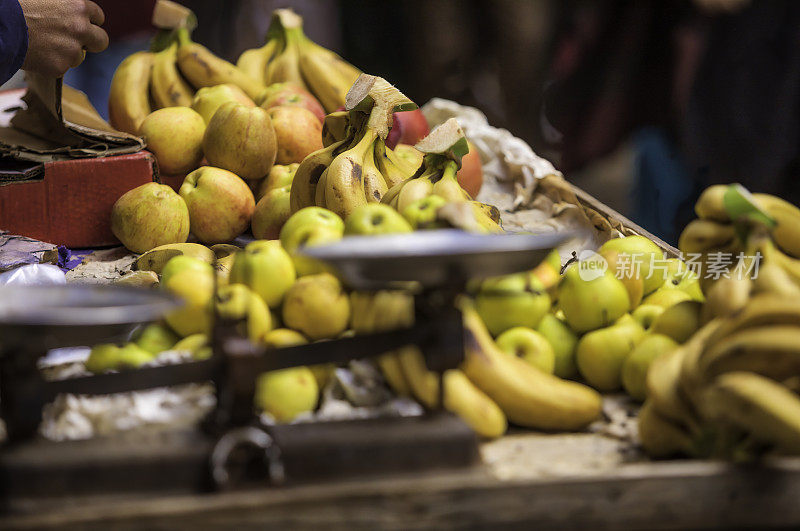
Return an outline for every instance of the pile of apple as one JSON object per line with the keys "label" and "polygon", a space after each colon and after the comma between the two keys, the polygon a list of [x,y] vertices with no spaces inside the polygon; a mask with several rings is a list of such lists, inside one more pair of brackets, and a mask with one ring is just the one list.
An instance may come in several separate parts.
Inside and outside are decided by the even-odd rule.
{"label": "pile of apple", "polygon": [[562,275],[560,256],[555,251],[541,264],[530,272],[485,280],[474,288],[477,310],[502,350],[521,357],[541,370],[563,378],[580,378],[599,391],[612,392],[623,389],[639,402],[645,398],[645,378],[650,361],[688,339],[700,326],[703,297],[697,276],[678,258],[665,258],[663,251],[643,235],[608,240],[596,253],[582,253],[581,258],[567,264]]}

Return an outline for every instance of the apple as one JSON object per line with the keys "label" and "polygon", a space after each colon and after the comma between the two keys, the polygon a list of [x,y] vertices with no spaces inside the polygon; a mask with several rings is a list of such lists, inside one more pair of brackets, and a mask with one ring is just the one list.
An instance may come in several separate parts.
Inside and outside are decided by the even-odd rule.
{"label": "apple", "polygon": [[195,359],[201,360],[210,358],[212,354],[212,350],[209,344],[208,337],[206,334],[198,333],[186,337],[177,342],[172,348],[171,350],[178,351],[185,351],[190,352]]}
{"label": "apple", "polygon": [[575,362],[575,352],[578,341],[577,335],[560,319],[553,314],[549,313],[543,316],[536,330],[549,342],[554,352],[555,360],[553,373],[560,378],[570,378],[576,375],[577,369]]}
{"label": "apple", "polygon": [[630,305],[628,293],[621,281],[616,278],[610,269],[593,278],[581,278],[581,268],[583,261],[569,266],[564,273],[558,289],[558,307],[563,311],[565,319],[570,328],[576,332],[581,333],[608,326],[628,311]]}
{"label": "apple", "polygon": [[667,264],[665,275],[665,283],[660,287],[678,289],[687,292],[693,300],[703,302],[705,298],[701,289],[699,280],[697,274],[692,270],[681,260],[677,258],[671,258],[666,260]]}
{"label": "apple", "polygon": [[299,164],[299,162],[287,165],[275,164],[265,178],[257,181],[258,185],[255,194],[256,203],[262,198],[271,190],[279,188],[290,187],[292,183]]}
{"label": "apple", "polygon": [[223,169],[205,166],[189,174],[180,188],[180,195],[188,207],[192,234],[203,243],[209,244],[226,242],[232,240],[247,230],[255,208],[255,201],[252,193],[246,183],[235,174]]}
{"label": "apple", "polygon": [[643,304],[634,309],[631,315],[645,330],[649,330],[660,314],[664,312],[665,308],[662,306],[650,304]]}
{"label": "apple", "polygon": [[264,240],[258,240],[248,244],[243,251],[236,254],[230,276],[230,282],[234,284],[238,283],[246,285],[259,295],[270,308],[276,308],[280,306],[285,294],[296,280],[296,273],[292,259],[277,240],[268,241]]}
{"label": "apple", "polygon": [[621,252],[611,249],[605,249],[600,254],[606,261],[608,265],[608,270],[613,273],[616,278],[620,280],[625,287],[628,293],[630,304],[630,310],[638,307],[642,300],[644,292],[644,281],[642,276],[635,274],[635,270],[629,273],[623,269],[625,262],[620,261],[626,259],[630,261],[630,258],[623,254],[621,259]]}
{"label": "apple", "polygon": [[209,165],[228,170],[246,180],[262,179],[267,175],[275,161],[277,152],[276,135],[269,112],[259,107],[249,107],[237,102],[227,102],[220,106],[207,126],[203,141],[203,148]]}
{"label": "apple", "polygon": [[486,279],[482,283],[479,291],[475,299],[475,308],[492,335],[496,336],[511,328],[520,326],[531,328],[536,328],[543,317],[550,309],[551,303],[549,296],[540,281],[535,276],[528,272]]}
{"label": "apple", "polygon": [[283,302],[282,311],[283,321],[286,326],[302,333],[311,340],[330,339],[335,338],[345,331],[349,322],[350,314],[350,303],[349,298],[337,278],[328,273],[319,273],[299,278],[286,294]]}
{"label": "apple", "polygon": [[[643,281],[643,295],[649,295],[663,284],[664,278],[658,269],[663,267],[664,253],[656,244],[644,236],[633,235],[625,237],[611,239],[604,243],[597,252],[602,256],[607,251],[616,251],[621,255],[626,255],[630,273],[638,270]],[[651,264],[656,267],[651,271]]]}
{"label": "apple", "polygon": [[275,163],[284,165],[301,162],[310,154],[323,148],[322,141],[322,124],[313,113],[304,108],[295,106],[279,106],[271,108],[267,111],[272,121],[277,145],[277,151]]}
{"label": "apple", "polygon": [[255,103],[247,96],[242,89],[235,85],[229,83],[208,87],[203,87],[198,90],[195,95],[192,104],[192,109],[202,116],[206,124],[210,122],[213,116],[222,104],[229,102],[237,102],[249,107],[255,107]]}
{"label": "apple", "polygon": [[411,225],[394,209],[390,206],[378,203],[368,203],[354,209],[345,219],[344,232],[345,235],[375,235],[399,233],[408,233],[413,231]]}
{"label": "apple", "polygon": [[185,201],[168,186],[153,182],[142,185],[126,192],[114,203],[111,213],[111,229],[113,234],[126,248],[135,253],[143,253],[158,246],[173,243],[184,243],[188,239],[190,224],[190,215]]}
{"label": "apple", "polygon": [[408,222],[414,230],[421,229],[425,229],[442,228],[446,226],[444,223],[438,220],[437,215],[438,209],[447,204],[447,200],[437,195],[429,195],[410,204],[403,210],[402,215]]}
{"label": "apple", "polygon": [[320,103],[311,93],[300,87],[289,82],[283,82],[281,83],[274,83],[265,88],[263,92],[258,96],[257,101],[261,107],[268,110],[274,107],[281,106],[296,106],[304,108],[312,113],[321,123],[324,122],[326,114],[324,109]]}
{"label": "apple", "polygon": [[272,328],[271,316],[268,308],[263,299],[243,284],[234,283],[219,288],[216,297],[216,307],[220,318],[241,321],[238,326],[238,331],[243,337],[247,337],[252,343],[263,344],[265,336]]}
{"label": "apple", "polygon": [[208,262],[196,257],[188,255],[179,255],[169,259],[161,270],[161,282],[165,283],[175,274],[181,271],[188,270],[194,270],[204,274],[213,272],[213,267]]}
{"label": "apple", "polygon": [[214,276],[213,267],[206,270],[198,269],[186,269],[178,271],[170,276],[167,281],[160,284],[160,288],[184,299],[184,306],[168,314],[165,318],[170,327],[181,337],[185,337],[199,333],[209,334],[211,326],[212,310],[211,304],[214,294]]}
{"label": "apple", "polygon": [[319,388],[312,372],[306,367],[295,367],[260,374],[257,379],[254,397],[254,402],[256,407],[274,417],[277,422],[289,422],[300,414],[313,411],[316,407],[319,396]]}
{"label": "apple", "polygon": [[653,361],[658,357],[678,347],[678,343],[666,336],[655,333],[648,335],[638,343],[624,361],[621,371],[621,380],[624,388],[631,397],[640,402],[645,400],[647,394],[646,383],[648,369]]}
{"label": "apple", "polygon": [[342,238],[344,231],[344,222],[336,213],[320,207],[305,207],[292,215],[286,222],[280,232],[280,241],[284,248],[293,258],[298,277],[328,271],[325,265],[313,259],[296,254],[302,246],[312,246],[335,242]]}
{"label": "apple", "polygon": [[703,304],[695,300],[684,300],[665,309],[656,318],[652,324],[651,329],[652,332],[667,336],[681,344],[687,341],[703,324],[703,318],[702,314]]}
{"label": "apple", "polygon": [[521,358],[531,365],[544,372],[553,374],[555,366],[555,353],[553,348],[545,337],[535,330],[524,327],[515,327],[505,331],[497,337],[496,343],[499,348],[510,355]]}
{"label": "apple", "polygon": [[482,162],[478,150],[472,143],[468,141],[469,150],[467,154],[462,157],[461,166],[456,175],[458,181],[462,188],[473,198],[477,197],[483,184],[483,175]]}
{"label": "apple", "polygon": [[180,338],[170,329],[164,324],[158,323],[154,323],[145,327],[138,336],[134,342],[137,346],[150,353],[155,355],[159,353],[171,349],[177,343]]}
{"label": "apple", "polygon": [[690,295],[684,291],[672,288],[659,288],[654,292],[647,296],[642,302],[643,305],[656,305],[664,308],[668,308],[680,302],[692,299]]}
{"label": "apple", "polygon": [[201,115],[187,107],[167,107],[152,112],[145,118],[140,127],[139,135],[145,138],[148,150],[154,154],[160,171],[166,174],[184,174],[198,167],[203,157],[203,148],[202,143],[206,125]]}
{"label": "apple", "polygon": [[392,117],[392,125],[386,140],[386,145],[393,150],[398,144],[408,144],[413,145],[427,136],[430,132],[430,127],[421,110],[416,109],[411,111],[395,112]]}
{"label": "apple", "polygon": [[621,370],[626,358],[645,334],[645,330],[635,322],[626,324],[618,324],[589,332],[581,338],[577,346],[576,355],[576,360],[579,371],[588,384],[601,392],[610,392],[619,389],[621,385]]}

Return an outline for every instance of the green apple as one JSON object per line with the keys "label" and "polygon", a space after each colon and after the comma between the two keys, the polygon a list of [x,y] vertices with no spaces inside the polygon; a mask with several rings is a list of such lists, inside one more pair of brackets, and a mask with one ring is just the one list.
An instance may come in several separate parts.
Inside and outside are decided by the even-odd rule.
{"label": "green apple", "polygon": [[535,329],[545,314],[549,311],[551,304],[550,298],[540,280],[529,272],[498,277],[488,278],[482,282],[480,290],[475,299],[475,306],[478,313],[494,337],[511,328],[521,326]]}
{"label": "green apple", "polygon": [[332,243],[341,239],[344,232],[344,222],[335,212],[319,207],[307,207],[298,211],[287,220],[280,232],[280,240],[284,248],[293,258],[298,276],[303,276],[329,271],[325,265],[313,259],[296,254],[302,246],[314,246]]}
{"label": "green apple", "polygon": [[184,299],[184,306],[168,314],[166,320],[170,327],[183,338],[197,333],[209,333],[211,326],[212,303],[214,292],[214,270],[209,266],[208,270],[196,269],[185,269],[172,274],[167,281],[160,284],[161,288]]}
{"label": "green apple", "polygon": [[649,330],[656,319],[665,309],[663,306],[648,304],[644,304],[639,306],[632,312],[632,316],[645,330]]}
{"label": "green apple", "polygon": [[191,353],[195,359],[201,360],[210,358],[212,354],[212,350],[209,344],[208,337],[206,334],[198,333],[186,337],[177,342],[172,348],[171,350],[178,351],[187,351]]}
{"label": "green apple", "polygon": [[161,271],[161,283],[166,283],[172,276],[181,271],[197,271],[203,274],[209,273],[213,273],[213,268],[208,262],[192,256],[186,255],[178,255],[168,260]]}
{"label": "green apple", "polygon": [[646,397],[646,384],[647,372],[653,360],[667,352],[669,352],[678,347],[678,343],[666,336],[656,333],[651,333],[640,341],[625,360],[622,367],[621,378],[624,389],[634,400],[643,401]]}
{"label": "green apple", "polygon": [[286,293],[296,280],[296,272],[292,259],[277,240],[258,240],[248,244],[243,251],[236,254],[229,279],[230,283],[238,283],[246,285],[259,295],[270,308],[275,308],[279,307]]}
{"label": "green apple", "polygon": [[221,84],[210,87],[203,87],[198,90],[195,95],[192,104],[192,109],[202,116],[205,123],[208,124],[213,116],[221,105],[230,101],[234,101],[253,108],[256,104],[237,86],[233,84]]}
{"label": "green apple", "polygon": [[345,220],[345,224],[344,235],[375,235],[412,232],[413,230],[411,226],[396,210],[389,206],[379,203],[368,203],[354,209]]}
{"label": "green apple", "polygon": [[630,302],[627,290],[621,281],[609,270],[594,278],[585,279],[581,278],[580,263],[569,265],[564,274],[558,288],[558,305],[565,315],[565,320],[572,330],[578,333],[586,332],[608,326],[628,311]]}
{"label": "green apple", "polygon": [[247,184],[234,173],[220,168],[204,166],[188,174],[179,190],[180,196],[184,199],[189,212],[191,231],[197,239],[206,244],[222,243],[230,241],[245,232],[249,226],[255,207],[254,196]]}
{"label": "green apple", "polygon": [[264,179],[260,180],[256,195],[256,201],[259,201],[269,191],[280,188],[291,187],[299,163],[294,163],[287,165],[283,165],[277,164],[272,167],[270,171]]}
{"label": "green apple", "polygon": [[349,298],[337,278],[328,273],[320,273],[306,276],[299,278],[286,294],[282,308],[283,321],[287,327],[298,331],[312,340],[327,339],[334,338],[346,330],[350,316],[350,303]]}
{"label": "green apple", "polygon": [[652,332],[664,335],[681,344],[687,341],[702,325],[702,312],[703,304],[694,300],[685,300],[673,305],[663,311],[655,320],[651,328]]}
{"label": "green apple", "polygon": [[120,196],[112,207],[110,224],[112,233],[126,248],[135,253],[143,253],[162,245],[186,242],[190,228],[190,214],[186,204],[169,186],[152,182],[137,187]]}
{"label": "green apple", "polygon": [[259,239],[268,239],[272,240],[277,239],[283,226],[291,216],[290,198],[291,190],[289,186],[270,190],[260,199],[256,205],[252,220],[251,229],[254,236]]}
{"label": "green apple", "polygon": [[319,388],[312,372],[306,367],[296,367],[263,373],[257,377],[254,398],[255,406],[274,417],[277,422],[289,422],[302,413],[313,411],[316,407],[319,396]]}
{"label": "green apple", "polygon": [[447,200],[440,196],[436,195],[429,195],[410,204],[403,210],[402,215],[414,230],[421,229],[426,229],[441,228],[445,226],[444,222],[438,221],[437,214],[438,209],[447,204]]}
{"label": "green apple", "polygon": [[202,116],[190,108],[186,107],[168,107],[154,111],[147,116],[142,123],[138,134],[144,137],[147,143],[147,149],[154,154],[161,173],[169,175],[183,175],[197,168],[203,158],[203,149],[202,144],[206,126]]}
{"label": "green apple", "polygon": [[153,323],[144,328],[137,338],[134,343],[144,350],[154,355],[164,351],[169,350],[177,343],[180,338],[169,328],[165,324],[157,323]]}
{"label": "green apple", "polygon": [[644,282],[642,276],[620,270],[620,264],[621,256],[625,256],[615,250],[609,250],[607,249],[600,254],[606,261],[608,265],[608,270],[612,272],[616,278],[622,282],[628,292],[629,299],[630,303],[629,307],[630,311],[640,305],[644,292]]}
{"label": "green apple", "polygon": [[[637,266],[644,284],[643,294],[648,295],[657,289],[664,281],[663,275],[659,273],[659,267],[664,265],[660,263],[664,258],[664,253],[656,244],[644,236],[634,235],[625,237],[611,239],[603,244],[598,251],[601,256],[607,251],[616,251],[621,254],[628,254],[628,263],[633,266],[632,273]],[[651,272],[651,265],[655,265],[656,269]]]}
{"label": "green apple", "polygon": [[553,314],[547,313],[542,318],[536,330],[547,339],[553,349],[555,357],[554,369],[553,373],[557,376],[563,378],[572,378],[577,372],[577,368],[575,364],[575,352],[578,341],[577,335],[569,328],[567,324]]}
{"label": "green apple", "polygon": [[216,298],[217,310],[220,318],[240,321],[238,331],[243,337],[247,337],[252,343],[263,344],[265,336],[272,329],[271,315],[265,301],[246,286],[242,284],[233,283],[219,289]]}
{"label": "green apple", "polygon": [[700,287],[700,283],[697,274],[692,270],[681,260],[677,258],[671,258],[666,261],[667,265],[665,275],[666,279],[661,288],[672,288],[682,290],[689,294],[692,299],[700,302],[704,301],[704,296]]}
{"label": "green apple", "polygon": [[153,360],[155,356],[151,353],[144,350],[134,343],[129,343],[121,347],[114,344],[103,344],[97,345],[92,348],[85,364],[86,369],[91,372],[97,374],[105,372],[109,370],[117,370],[124,368],[138,367],[148,362]]}
{"label": "green apple", "polygon": [[589,332],[582,337],[577,345],[576,360],[579,371],[588,384],[600,391],[605,392],[615,391],[621,387],[621,371],[625,360],[636,345],[645,335],[644,329],[637,324],[628,324],[614,325]]}
{"label": "green apple", "polygon": [[684,291],[672,288],[660,288],[643,299],[642,304],[662,306],[664,308],[668,308],[673,305],[683,301],[692,299],[690,295]]}
{"label": "green apple", "polygon": [[510,355],[521,358],[531,365],[544,372],[552,374],[555,368],[555,351],[544,335],[532,329],[524,327],[515,327],[505,331],[497,337],[496,344],[500,349]]}

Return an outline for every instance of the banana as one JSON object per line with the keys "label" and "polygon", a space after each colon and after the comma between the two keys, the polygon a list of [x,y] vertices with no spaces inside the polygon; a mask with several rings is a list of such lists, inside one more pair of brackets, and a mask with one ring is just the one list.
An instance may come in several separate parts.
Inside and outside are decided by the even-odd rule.
{"label": "banana", "polygon": [[366,128],[362,137],[355,146],[336,156],[326,171],[324,191],[325,207],[335,212],[344,219],[356,207],[366,204],[363,164],[366,153],[372,150],[377,134],[371,128]]}
{"label": "banana", "polygon": [[301,43],[301,49],[304,55],[313,54],[319,55],[326,64],[333,70],[337,71],[339,75],[349,80],[351,86],[362,72],[357,68],[345,60],[340,56],[334,52],[316,44],[316,43],[305,37]]}
{"label": "banana", "polygon": [[720,223],[704,219],[697,219],[689,223],[684,229],[679,238],[679,249],[684,253],[692,254],[709,252],[717,250],[726,249],[734,243],[736,238],[736,232],[733,225]]}
{"label": "banana", "polygon": [[733,425],[747,433],[755,440],[775,446],[778,450],[793,454],[800,453],[800,398],[781,384],[752,372],[731,372],[720,376],[704,391],[701,411],[704,417],[713,422]]}
{"label": "banana", "polygon": [[213,265],[216,272],[218,285],[227,285],[236,255],[243,248],[230,244],[215,244],[210,247],[215,257]]}
{"label": "banana", "polygon": [[441,197],[449,202],[472,201],[472,199],[467,192],[463,190],[459,184],[456,177],[458,166],[456,162],[451,160],[446,163],[441,178],[433,184],[432,193]]}
{"label": "banana", "polygon": [[109,95],[109,113],[111,125],[117,130],[136,135],[142,122],[152,110],[150,105],[148,88],[150,81],[153,62],[153,54],[149,52],[137,52],[124,59],[117,69],[112,79]]}
{"label": "banana", "polygon": [[648,369],[646,378],[647,398],[658,413],[665,418],[686,427],[692,433],[699,431],[699,420],[693,411],[691,403],[686,399],[681,389],[682,367],[684,363],[684,358],[695,354],[702,349],[702,343],[693,339],[676,349],[655,358]]}
{"label": "banana", "polygon": [[323,123],[322,134],[322,138],[323,146],[325,147],[342,140],[347,137],[350,125],[350,113],[347,111],[336,111],[326,115]]}
{"label": "banana", "polygon": [[375,144],[375,151],[374,155],[378,167],[385,179],[387,186],[390,188],[414,176],[419,168],[415,168],[399,157],[397,157],[393,150],[387,147],[384,140],[379,138]]}
{"label": "banana", "polygon": [[731,334],[708,346],[698,360],[697,371],[700,377],[708,381],[723,373],[737,371],[749,371],[776,379],[783,379],[800,373],[800,328],[796,323],[792,325],[769,325],[742,330]]}
{"label": "banana", "polygon": [[351,139],[345,139],[308,155],[299,165],[293,178],[290,193],[290,206],[292,214],[305,207],[315,205],[315,194],[322,175],[338,154],[349,145]]}
{"label": "banana", "polygon": [[193,243],[174,243],[156,247],[144,253],[137,258],[133,265],[133,270],[148,271],[152,271],[160,275],[161,271],[168,261],[175,256],[186,255],[197,258],[211,264],[215,258],[214,252],[209,248],[199,244]]}
{"label": "banana", "polygon": [[780,198],[767,194],[753,194],[755,202],[766,211],[766,213],[776,221],[776,226],[772,228],[770,232],[778,247],[790,255],[795,258],[800,258],[800,210],[794,205]]}
{"label": "banana", "polygon": [[299,44],[299,67],[304,79],[311,90],[323,106],[327,112],[332,112],[344,105],[346,96],[350,88],[361,73],[343,60],[336,54],[317,45],[306,38]]}
{"label": "banana", "polygon": [[300,57],[300,51],[298,41],[297,29],[289,29],[284,31],[284,48],[274,55],[266,67],[265,80],[266,85],[283,82],[288,82],[298,86],[305,90],[309,89],[301,72],[299,63]]}
{"label": "banana", "polygon": [[702,312],[704,323],[716,317],[725,317],[731,315],[745,307],[748,303],[753,286],[753,282],[751,278],[734,270],[729,277],[721,277],[705,292],[706,300]]}
{"label": "banana", "polygon": [[184,80],[178,70],[176,63],[177,59],[178,43],[174,41],[169,47],[155,54],[153,58],[152,77],[150,85],[151,94],[156,105],[160,108],[179,106],[191,107],[194,96],[194,92],[190,85]]}
{"label": "banana", "polygon": [[471,201],[472,204],[496,224],[500,224],[501,220],[500,210],[495,206],[484,203],[477,201]]}
{"label": "banana", "polygon": [[374,149],[371,149],[366,152],[363,162],[363,174],[365,195],[367,202],[373,202],[380,203],[383,196],[389,189],[383,175],[375,163]]}
{"label": "banana", "polygon": [[190,40],[188,31],[180,30],[178,34],[179,43],[178,54],[178,65],[181,72],[196,88],[208,87],[226,83],[232,83],[242,89],[254,101],[265,87],[262,83],[250,77],[231,63],[215,55],[205,47]]}
{"label": "banana", "polygon": [[695,212],[698,217],[708,220],[725,223],[729,223],[731,219],[724,205],[724,196],[728,189],[728,185],[712,185],[704,190],[698,199],[695,205]]}
{"label": "banana", "polygon": [[315,194],[314,205],[322,207],[327,208],[326,196],[325,193],[327,185],[328,169],[327,167],[321,175],[318,183],[315,190]]}
{"label": "banana", "polygon": [[269,62],[282,44],[278,38],[273,38],[268,40],[263,47],[245,50],[238,59],[236,65],[243,72],[262,84],[266,84],[266,69]]}
{"label": "banana", "polygon": [[507,419],[501,408],[490,398],[473,384],[462,371],[454,369],[444,372],[444,408],[457,415],[463,420],[479,435],[486,438],[496,438],[502,436],[507,430]]}
{"label": "banana", "polygon": [[154,271],[132,271],[113,281],[114,284],[119,285],[142,287],[151,287],[156,286],[159,282],[159,277]]}
{"label": "banana", "polygon": [[792,297],[800,301],[800,286],[794,282],[785,269],[772,262],[767,262],[760,265],[758,273],[753,280],[753,292],[757,294],[760,293],[770,293],[786,297]]}
{"label": "banana", "polygon": [[655,458],[668,457],[681,454],[690,456],[694,453],[691,435],[682,427],[659,414],[649,399],[643,405],[638,414],[638,427],[639,437],[643,448],[648,455]]}
{"label": "banana", "polygon": [[498,404],[510,421],[522,426],[550,430],[580,430],[600,416],[602,400],[597,392],[582,384],[564,380],[536,369],[519,358],[509,356],[498,349],[471,303],[465,300],[460,305],[464,316],[465,336],[465,360],[461,369],[473,384]]}
{"label": "banana", "polygon": [[723,322],[709,338],[709,344],[714,345],[734,333],[752,328],[768,325],[790,325],[800,323],[800,299],[788,298],[779,295],[768,293],[770,294],[759,294],[751,297],[747,305],[737,314]]}
{"label": "banana", "polygon": [[409,384],[414,397],[425,406],[430,409],[435,408],[439,402],[439,379],[438,374],[431,371],[426,366],[424,357],[420,350],[415,346],[409,346],[400,349],[398,357],[402,370],[406,380]]}

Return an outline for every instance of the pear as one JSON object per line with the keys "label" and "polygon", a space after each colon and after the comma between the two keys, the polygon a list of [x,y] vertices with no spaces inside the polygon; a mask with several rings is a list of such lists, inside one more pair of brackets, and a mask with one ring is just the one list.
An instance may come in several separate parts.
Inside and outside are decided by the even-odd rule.
{"label": "pear", "polygon": [[172,274],[167,281],[160,284],[161,288],[184,299],[184,306],[168,314],[165,319],[171,328],[183,338],[198,333],[210,333],[212,313],[211,303],[214,293],[214,271],[209,265],[208,269],[185,269]]}
{"label": "pear", "polygon": [[277,240],[258,240],[248,244],[243,251],[236,254],[229,279],[231,283],[240,283],[246,285],[259,295],[270,308],[275,308],[279,307],[286,293],[296,280],[296,273],[292,259]]}
{"label": "pear", "polygon": [[299,164],[295,164],[284,165],[275,164],[265,178],[257,181],[258,186],[255,196],[257,202],[262,198],[271,190],[280,188],[291,187],[295,175]]}
{"label": "pear", "polygon": [[258,344],[263,344],[265,336],[272,329],[271,315],[267,306],[263,299],[256,294],[245,285],[235,283],[219,288],[216,298],[217,311],[221,319],[240,320],[238,331],[241,336],[246,337],[252,342]]}
{"label": "pear", "polygon": [[621,370],[626,358],[645,334],[644,329],[635,322],[631,323],[627,321],[623,324],[618,324],[590,332],[583,336],[579,341],[576,352],[576,360],[579,371],[589,385],[602,392],[610,392],[619,389],[621,385]]}
{"label": "pear", "polygon": [[203,147],[207,161],[210,165],[228,170],[246,180],[262,179],[268,174],[275,161],[277,149],[275,133],[269,113],[260,107],[249,107],[237,102],[228,102],[221,105],[208,124],[203,141]]}
{"label": "pear", "polygon": [[315,409],[319,395],[319,388],[312,372],[306,367],[295,367],[264,373],[257,377],[254,398],[255,406],[269,414],[279,422],[289,422],[299,415]]}
{"label": "pear", "polygon": [[164,351],[169,350],[177,343],[180,338],[170,329],[164,324],[158,323],[154,323],[145,327],[134,342],[138,346],[144,350],[154,355]]}
{"label": "pear", "polygon": [[283,165],[302,162],[308,155],[323,148],[322,139],[322,123],[311,111],[299,106],[276,106],[267,110],[272,121],[277,145],[277,150],[275,162]]}
{"label": "pear", "polygon": [[647,372],[653,360],[662,355],[678,347],[678,343],[666,336],[655,333],[647,335],[633,350],[623,363],[621,375],[622,384],[627,393],[636,400],[643,401],[646,397],[646,382]]}
{"label": "pear", "polygon": [[189,234],[190,218],[187,206],[178,194],[168,186],[153,182],[142,185],[126,192],[114,203],[111,213],[111,231],[126,248],[135,253],[143,253],[161,245],[186,242]]}
{"label": "pear", "polygon": [[147,143],[147,147],[155,156],[160,172],[169,175],[183,175],[197,168],[200,164],[203,157],[203,141],[206,125],[201,115],[187,107],[167,107],[152,112],[143,121],[140,128],[139,135],[144,137]]}
{"label": "pear", "polygon": [[328,272],[301,277],[289,290],[285,296],[282,309],[283,321],[288,327],[299,331],[312,340],[335,338],[347,328],[350,316],[350,305],[349,298],[336,278]]}
{"label": "pear", "polygon": [[206,125],[210,122],[213,116],[222,104],[229,102],[237,102],[249,107],[255,107],[255,103],[237,86],[233,84],[222,84],[210,87],[203,87],[198,90],[195,95],[192,104],[192,109],[202,116]]}
{"label": "pear", "polygon": [[547,312],[542,318],[536,330],[549,342],[553,350],[555,356],[553,373],[557,376],[563,378],[571,378],[577,374],[577,368],[575,362],[575,352],[578,341],[577,335],[569,328],[567,324],[553,314]]}
{"label": "pear", "polygon": [[529,272],[485,279],[475,299],[475,308],[492,335],[496,336],[511,328],[519,326],[530,328],[536,328],[544,315],[549,311],[551,303],[544,287],[537,277]]}
{"label": "pear", "polygon": [[[621,255],[626,255],[627,263],[633,267],[629,270],[635,272],[637,268],[643,281],[643,295],[648,295],[661,286],[665,279],[663,268],[664,253],[656,244],[644,236],[634,235],[625,237],[611,239],[603,244],[597,252],[602,256],[608,251],[616,251]],[[650,266],[656,266],[652,270]]]}
{"label": "pear", "polygon": [[580,277],[579,263],[570,265],[565,272],[559,285],[558,294],[558,305],[563,312],[567,323],[574,332],[582,333],[608,326],[628,311],[630,303],[628,293],[621,281],[617,279],[611,271],[607,270],[601,275],[590,280],[585,280]]}
{"label": "pear", "polygon": [[291,216],[290,198],[291,192],[290,186],[286,186],[281,188],[277,188],[267,191],[263,197],[257,202],[253,216],[251,228],[254,236],[259,239],[268,239],[273,240],[279,238],[280,232],[283,226]]}

